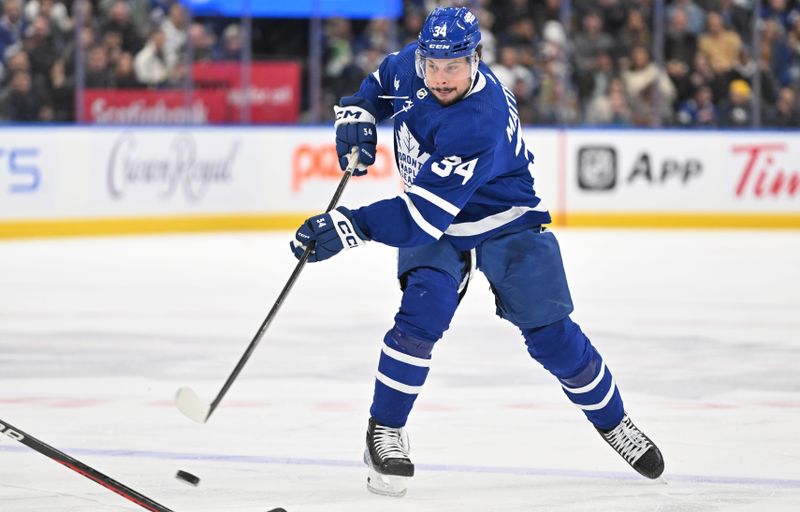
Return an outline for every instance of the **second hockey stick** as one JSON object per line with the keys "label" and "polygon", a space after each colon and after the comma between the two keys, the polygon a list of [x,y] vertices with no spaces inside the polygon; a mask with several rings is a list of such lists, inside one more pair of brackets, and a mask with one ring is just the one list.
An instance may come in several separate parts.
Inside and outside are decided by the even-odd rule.
{"label": "second hockey stick", "polygon": [[[197,423],[206,423],[217,407],[241,371],[270,325],[301,272],[315,246],[315,242],[313,240],[306,248],[295,268],[266,317],[234,369],[213,401],[209,404],[201,399],[194,390],[189,387],[182,387],[177,391],[175,400],[177,408],[186,416]],[[358,148],[353,148],[348,161],[348,165],[326,210],[328,212],[335,208],[343,192],[348,181],[358,164]]]}
{"label": "second hockey stick", "polygon": [[84,476],[151,512],[173,512],[172,510],[158,503],[95,469],[77,460],[63,452],[41,441],[0,419],[0,431],[8,437],[21,443]]}

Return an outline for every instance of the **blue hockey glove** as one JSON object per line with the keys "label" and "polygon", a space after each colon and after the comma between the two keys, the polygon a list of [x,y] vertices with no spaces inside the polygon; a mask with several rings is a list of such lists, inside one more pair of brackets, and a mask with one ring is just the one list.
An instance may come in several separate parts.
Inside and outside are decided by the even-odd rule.
{"label": "blue hockey glove", "polygon": [[352,147],[359,147],[359,164],[352,174],[359,176],[367,174],[367,167],[375,162],[377,138],[375,110],[368,100],[354,96],[341,98],[340,106],[334,106],[336,137],[336,148],[341,169],[346,170],[348,163],[348,157]]}
{"label": "blue hockey glove", "polygon": [[352,214],[346,207],[339,207],[327,213],[314,216],[306,220],[296,232],[295,241],[290,241],[290,247],[295,256],[299,260],[310,242],[315,241],[315,246],[308,259],[309,262],[321,261],[329,258],[344,249],[351,249],[365,244],[368,239],[354,221]]}

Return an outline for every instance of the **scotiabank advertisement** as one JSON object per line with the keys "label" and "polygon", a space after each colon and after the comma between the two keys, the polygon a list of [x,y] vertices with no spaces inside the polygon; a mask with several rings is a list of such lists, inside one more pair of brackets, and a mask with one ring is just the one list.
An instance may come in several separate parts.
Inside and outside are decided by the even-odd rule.
{"label": "scotiabank advertisement", "polygon": [[241,122],[243,113],[251,123],[290,123],[298,121],[300,102],[300,64],[293,62],[254,62],[249,69],[250,88],[246,90],[242,87],[242,74],[239,62],[204,62],[195,64],[193,68],[194,86],[190,92],[179,89],[89,89],[85,91],[83,112],[85,121],[99,124],[152,125],[186,124],[203,125]]}

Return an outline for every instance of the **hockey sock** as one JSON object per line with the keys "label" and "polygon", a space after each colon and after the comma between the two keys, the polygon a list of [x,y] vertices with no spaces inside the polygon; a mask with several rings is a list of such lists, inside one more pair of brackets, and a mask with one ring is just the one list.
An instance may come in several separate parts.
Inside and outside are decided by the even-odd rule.
{"label": "hockey sock", "polygon": [[381,425],[397,428],[404,426],[416,398],[421,390],[429,371],[432,351],[435,343],[448,327],[458,303],[457,281],[449,274],[430,268],[418,268],[409,273],[400,308],[395,318],[395,326],[385,335],[376,378],[374,396],[370,414]]}
{"label": "hockey sock", "polygon": [[568,317],[560,321],[541,328],[523,330],[529,353],[559,380],[565,393],[572,403],[582,410],[590,422],[601,430],[611,429],[619,423],[624,414],[624,406],[612,374],[599,354],[577,324]]}

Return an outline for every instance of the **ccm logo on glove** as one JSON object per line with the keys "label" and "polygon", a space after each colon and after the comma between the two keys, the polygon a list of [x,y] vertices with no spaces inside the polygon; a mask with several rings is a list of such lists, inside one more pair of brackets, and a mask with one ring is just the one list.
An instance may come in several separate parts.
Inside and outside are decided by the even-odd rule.
{"label": "ccm logo on glove", "polygon": [[339,207],[329,212],[309,218],[300,226],[295,235],[295,241],[290,242],[290,247],[296,258],[301,259],[308,245],[312,240],[315,244],[308,258],[309,262],[321,261],[329,258],[344,249],[351,249],[365,244],[368,238],[360,229],[355,222],[351,213],[346,207]]}

